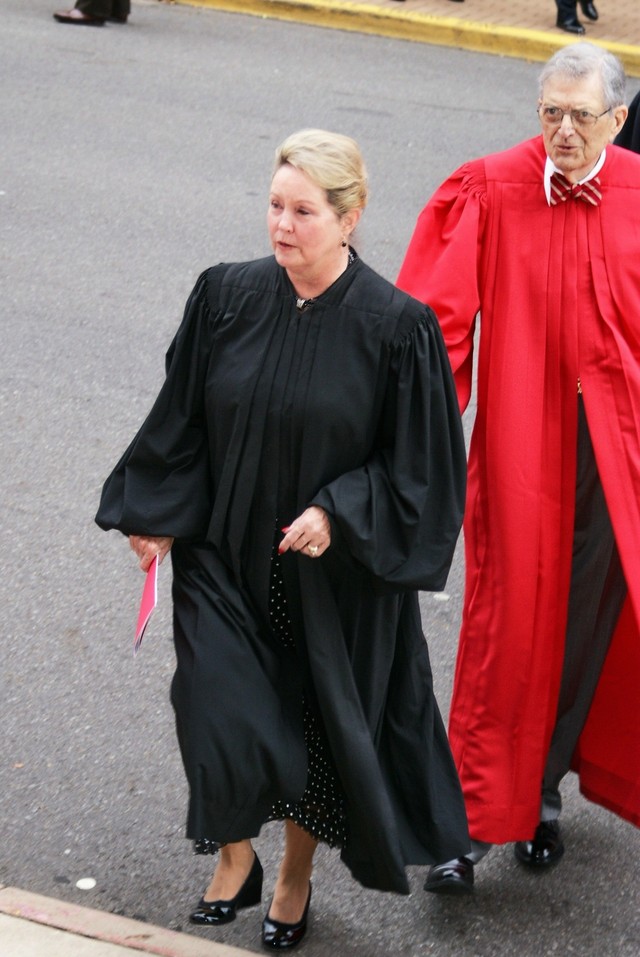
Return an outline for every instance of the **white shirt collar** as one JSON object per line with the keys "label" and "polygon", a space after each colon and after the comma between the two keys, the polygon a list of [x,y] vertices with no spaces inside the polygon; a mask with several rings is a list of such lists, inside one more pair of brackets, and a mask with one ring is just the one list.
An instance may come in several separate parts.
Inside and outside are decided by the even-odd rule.
{"label": "white shirt collar", "polygon": [[[550,181],[551,177],[554,172],[563,173],[553,163],[549,156],[547,155],[544,172],[544,185],[545,193],[548,205],[551,205],[550,200]],[[597,175],[603,167],[606,157],[606,148],[602,153],[598,161],[593,168],[579,183],[583,183],[587,182]]]}

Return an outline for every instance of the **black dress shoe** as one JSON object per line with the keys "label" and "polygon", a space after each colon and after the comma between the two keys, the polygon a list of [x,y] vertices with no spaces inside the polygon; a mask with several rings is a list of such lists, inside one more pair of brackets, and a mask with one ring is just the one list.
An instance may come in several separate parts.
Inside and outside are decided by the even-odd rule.
{"label": "black dress shoe", "polygon": [[540,822],[531,841],[515,843],[514,853],[517,860],[527,866],[539,869],[545,868],[557,862],[562,856],[564,852],[564,846],[560,832],[560,828],[557,820]]}
{"label": "black dress shoe", "polygon": [[474,878],[474,863],[465,856],[442,864],[432,866],[429,870],[423,889],[430,892],[453,895],[465,895],[473,892]]}
{"label": "black dress shoe", "polygon": [[53,17],[59,22],[80,25],[87,25],[100,26],[104,25],[105,18],[92,16],[74,8],[70,10],[54,12]]}
{"label": "black dress shoe", "polygon": [[272,918],[267,914],[263,921],[262,928],[262,945],[269,950],[276,949],[290,949],[298,945],[305,936],[312,889],[310,881],[308,899],[301,920],[292,924],[283,923]]}
{"label": "black dress shoe", "polygon": [[593,21],[598,21],[598,13],[596,8],[594,4],[591,0],[580,0],[580,6],[585,17]]}
{"label": "black dress shoe", "polygon": [[259,904],[261,900],[263,877],[263,869],[257,855],[255,855],[251,870],[237,894],[233,899],[225,900],[208,901],[202,898],[190,916],[190,921],[196,924],[205,925],[218,925],[228,923],[234,920],[238,910]]}
{"label": "black dress shoe", "polygon": [[564,19],[558,18],[557,21],[557,27],[573,34],[581,35],[585,33],[585,29],[575,15]]}

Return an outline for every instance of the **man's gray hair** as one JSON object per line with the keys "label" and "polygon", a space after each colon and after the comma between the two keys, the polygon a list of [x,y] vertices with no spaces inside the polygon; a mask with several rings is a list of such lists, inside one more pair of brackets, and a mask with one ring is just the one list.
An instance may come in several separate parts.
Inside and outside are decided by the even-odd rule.
{"label": "man's gray hair", "polygon": [[538,80],[540,97],[546,82],[552,77],[559,74],[568,78],[577,80],[585,78],[595,73],[599,73],[601,77],[604,102],[607,108],[615,108],[625,103],[625,74],[621,61],[606,49],[587,42],[578,42],[566,46],[557,51],[543,67]]}

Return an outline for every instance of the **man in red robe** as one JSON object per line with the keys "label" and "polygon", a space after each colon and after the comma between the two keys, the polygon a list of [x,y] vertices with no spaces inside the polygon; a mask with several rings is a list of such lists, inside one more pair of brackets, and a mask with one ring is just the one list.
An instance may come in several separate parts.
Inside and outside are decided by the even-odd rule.
{"label": "man in red robe", "polygon": [[466,590],[449,728],[474,843],[472,855],[430,869],[426,890],[465,894],[472,890],[474,866],[492,844],[514,841],[518,861],[541,869],[557,861],[565,850],[558,823],[561,804],[558,783],[570,768],[578,772],[582,794],[640,826],[640,363],[640,156],[610,144],[625,122],[623,66],[603,48],[580,42],[558,51],[541,71],[538,107],[542,135],[504,152],[464,164],[437,191],[420,216],[397,285],[433,307],[441,322],[463,410],[471,395],[475,317],[480,314],[476,417],[469,453],[469,477],[465,524]]}

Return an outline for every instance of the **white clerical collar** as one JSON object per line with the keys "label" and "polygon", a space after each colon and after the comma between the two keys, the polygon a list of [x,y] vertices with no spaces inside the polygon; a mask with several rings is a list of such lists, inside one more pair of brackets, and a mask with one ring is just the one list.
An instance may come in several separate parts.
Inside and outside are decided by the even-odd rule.
{"label": "white clerical collar", "polygon": [[[550,197],[550,183],[551,177],[554,172],[563,173],[553,163],[549,156],[547,155],[544,172],[544,186],[547,203],[551,206]],[[596,164],[593,168],[579,183],[586,183],[598,174],[603,167],[606,157],[606,148],[602,153]]]}

